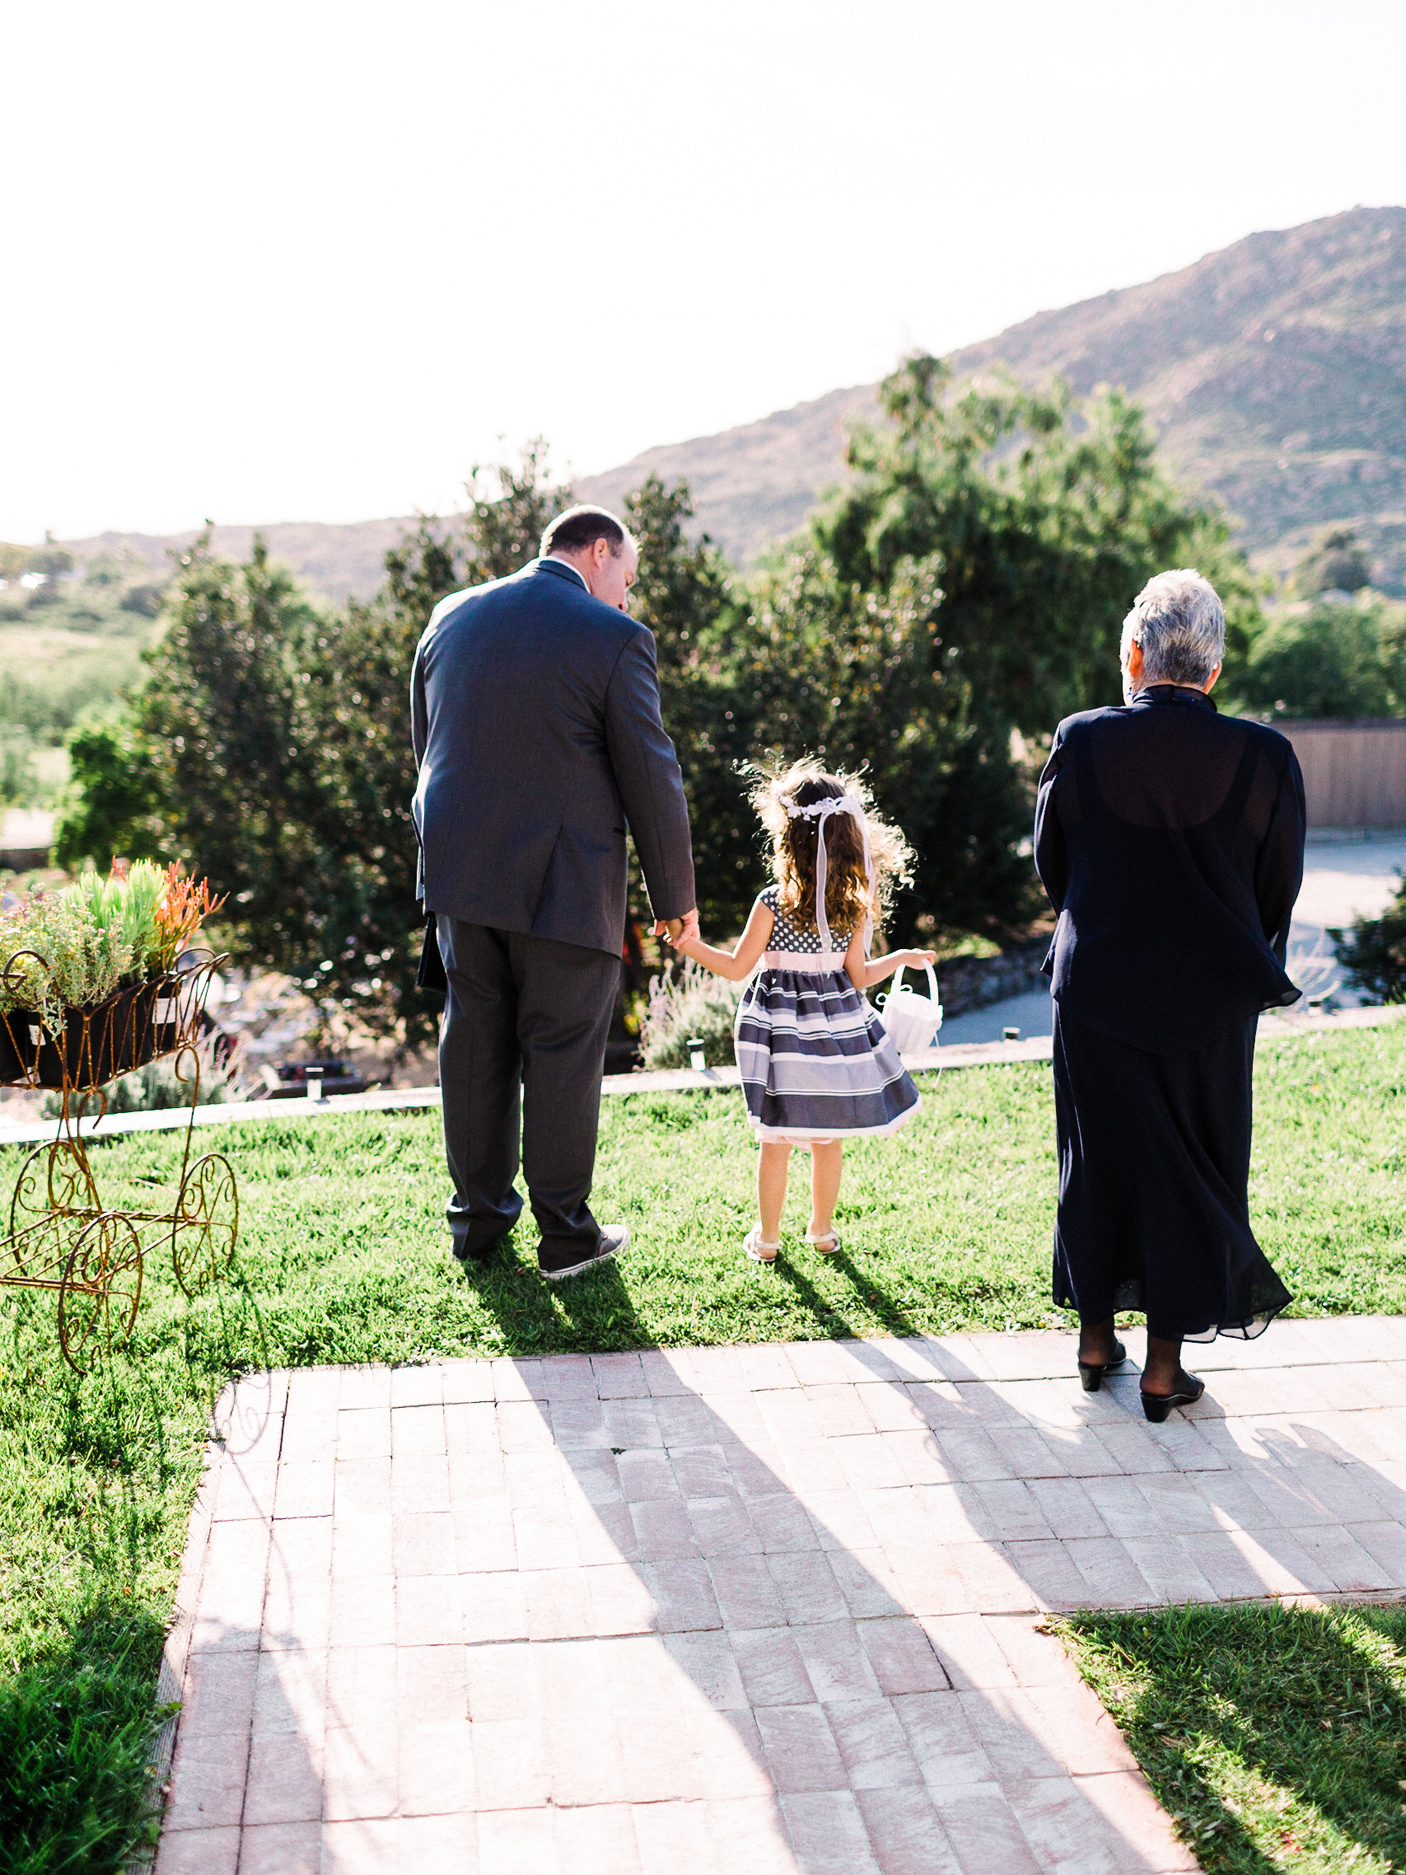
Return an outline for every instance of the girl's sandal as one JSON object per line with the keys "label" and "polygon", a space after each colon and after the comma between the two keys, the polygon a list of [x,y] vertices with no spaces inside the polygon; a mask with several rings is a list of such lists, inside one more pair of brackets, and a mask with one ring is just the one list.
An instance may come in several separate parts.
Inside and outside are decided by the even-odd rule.
{"label": "girl's sandal", "polygon": [[829,1231],[818,1235],[807,1232],[807,1240],[821,1255],[832,1256],[839,1254],[842,1249],[842,1242],[839,1231],[832,1227]]}
{"label": "girl's sandal", "polygon": [[746,1254],[751,1260],[763,1264],[775,1263],[780,1247],[780,1242],[769,1243],[762,1238],[761,1226],[755,1226],[744,1239],[743,1247]]}

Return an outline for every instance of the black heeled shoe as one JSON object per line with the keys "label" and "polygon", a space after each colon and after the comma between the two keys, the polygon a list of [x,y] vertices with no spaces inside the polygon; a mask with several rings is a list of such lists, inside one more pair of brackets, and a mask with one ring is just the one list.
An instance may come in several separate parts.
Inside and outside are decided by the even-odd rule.
{"label": "black heeled shoe", "polygon": [[1167,1395],[1153,1394],[1139,1388],[1146,1421],[1156,1424],[1165,1422],[1173,1408],[1188,1406],[1201,1398],[1205,1390],[1205,1383],[1197,1377],[1183,1371],[1183,1377],[1194,1383],[1194,1391],[1180,1390]]}
{"label": "black heeled shoe", "polygon": [[1098,1392],[1105,1375],[1124,1364],[1127,1358],[1125,1346],[1115,1338],[1113,1356],[1109,1361],[1101,1363],[1087,1363],[1081,1360],[1077,1362],[1079,1375],[1083,1391]]}

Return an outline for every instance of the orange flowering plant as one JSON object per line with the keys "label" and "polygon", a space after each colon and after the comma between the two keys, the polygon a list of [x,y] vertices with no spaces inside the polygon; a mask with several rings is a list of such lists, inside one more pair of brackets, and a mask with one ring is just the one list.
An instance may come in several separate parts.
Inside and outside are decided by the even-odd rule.
{"label": "orange flowering plant", "polygon": [[108,877],[87,871],[72,885],[51,893],[38,886],[0,908],[0,1014],[12,1008],[40,1008],[55,1022],[61,1009],[97,1006],[121,989],[170,973],[204,921],[219,910],[224,901],[212,895],[207,881],[184,878],[174,862],[164,870],[149,860],[115,862]]}
{"label": "orange flowering plant", "polygon": [[168,866],[162,895],[155,908],[153,919],[155,941],[152,947],[152,960],[164,973],[173,969],[177,958],[206,920],[219,910],[226,899],[213,897],[207,880],[196,881],[181,876],[177,863],[173,861]]}

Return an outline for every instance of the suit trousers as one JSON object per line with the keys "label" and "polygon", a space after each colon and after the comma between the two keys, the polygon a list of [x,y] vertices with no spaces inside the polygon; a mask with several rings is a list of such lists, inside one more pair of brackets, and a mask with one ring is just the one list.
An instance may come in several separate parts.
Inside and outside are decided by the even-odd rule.
{"label": "suit trousers", "polygon": [[513,1184],[521,1161],[540,1238],[539,1263],[547,1270],[578,1261],[598,1245],[602,1233],[587,1204],[593,1174],[606,1041],[620,981],[621,959],[600,950],[464,922],[440,913],[435,925],[448,983],[439,1050],[445,1148],[453,1189],[446,1211],[455,1255],[480,1258],[517,1223],[523,1203]]}

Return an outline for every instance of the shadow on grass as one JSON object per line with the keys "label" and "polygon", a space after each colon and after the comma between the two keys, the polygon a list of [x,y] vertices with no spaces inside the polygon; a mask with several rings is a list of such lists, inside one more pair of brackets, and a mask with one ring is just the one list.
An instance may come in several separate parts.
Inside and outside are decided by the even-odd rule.
{"label": "shadow on grass", "polygon": [[153,1712],[151,1690],[164,1637],[163,1625],[150,1614],[91,1610],[52,1648],[0,1679],[0,1869],[7,1875],[48,1875],[59,1868],[116,1870],[141,1845],[155,1841],[156,1827],[148,1802],[147,1765],[161,1715]]}
{"label": "shadow on grass", "polygon": [[253,1283],[236,1252],[224,1279],[214,1283],[202,1294],[200,1307],[187,1310],[181,1324],[182,1352],[193,1377],[199,1375],[218,1390],[230,1377],[276,1364],[267,1325]]}
{"label": "shadow on grass", "polygon": [[587,1336],[609,1337],[611,1345],[623,1349],[648,1344],[653,1338],[640,1319],[622,1269],[613,1261],[609,1266],[595,1273],[585,1282],[569,1280],[559,1285],[543,1285],[557,1321],[566,1325],[574,1342],[584,1346]]}
{"label": "shadow on grass", "polygon": [[[557,1284],[545,1283],[533,1268],[502,1248],[486,1266],[467,1265],[463,1275],[503,1333],[508,1356],[580,1351],[613,1352],[658,1346],[658,1335],[640,1318],[625,1271],[615,1260],[580,1277]],[[842,1300],[824,1294],[801,1264],[780,1257],[769,1273],[772,1280],[784,1282],[809,1314],[816,1338],[860,1338],[874,1333],[876,1314],[885,1333],[901,1336],[922,1332],[871,1269],[860,1268],[846,1251],[826,1261],[867,1304],[862,1322],[856,1322]]]}
{"label": "shadow on grass", "polygon": [[1269,1606],[1181,1607],[1162,1612],[1079,1614],[1060,1624],[1085,1673],[1114,1715],[1160,1802],[1181,1824],[1208,1875],[1271,1875],[1271,1871],[1406,1867],[1406,1607],[1304,1607]]}
{"label": "shadow on grass", "polygon": [[504,1354],[516,1356],[589,1349],[608,1353],[652,1344],[654,1337],[641,1320],[620,1266],[614,1259],[597,1269],[558,1283],[545,1282],[534,1265],[519,1260],[509,1239],[486,1264],[464,1264],[463,1278],[495,1320],[504,1339]]}
{"label": "shadow on grass", "polygon": [[[842,1251],[827,1259],[827,1268],[842,1274],[856,1292],[862,1292],[870,1309],[876,1313],[886,1332],[899,1337],[921,1333],[903,1309],[883,1287],[872,1270],[859,1270],[848,1252]],[[824,1297],[799,1265],[779,1259],[775,1268],[815,1316],[825,1335],[835,1334],[857,1340],[874,1331],[871,1323],[859,1328],[835,1304]]]}

